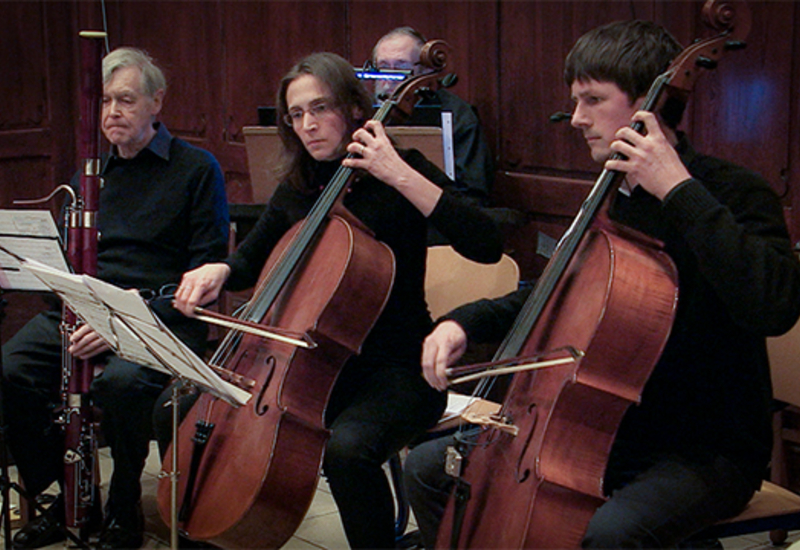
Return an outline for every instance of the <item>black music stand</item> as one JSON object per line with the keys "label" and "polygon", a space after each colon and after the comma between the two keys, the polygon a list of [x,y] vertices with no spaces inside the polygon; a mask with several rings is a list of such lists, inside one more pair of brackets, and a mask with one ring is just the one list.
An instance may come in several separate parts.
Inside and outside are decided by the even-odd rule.
{"label": "black music stand", "polygon": [[0,250],[16,257],[24,271],[31,273],[57,295],[87,324],[93,328],[109,345],[114,352],[123,359],[169,374],[178,381],[174,386],[171,404],[173,412],[173,457],[172,472],[163,474],[171,481],[171,521],[170,530],[171,548],[177,550],[178,540],[176,495],[178,474],[177,469],[178,399],[178,387],[190,385],[199,387],[234,406],[244,405],[250,397],[250,393],[223,380],[187,346],[170,331],[158,318],[139,294],[125,291],[88,275],[74,275],[22,257],[7,250],[0,243]]}
{"label": "black music stand", "polygon": [[[19,494],[21,498],[25,498],[29,502],[33,501],[18,484],[11,481],[8,471],[9,467],[9,458],[6,443],[6,433],[7,429],[2,405],[3,401],[2,384],[0,384],[0,493],[2,493],[2,509],[0,513],[2,515],[3,531],[5,542],[5,548],[11,548],[11,517],[10,494],[12,489]],[[5,299],[0,298],[0,326],[5,317],[5,307],[7,303]],[[3,372],[2,363],[2,356],[0,352],[0,379],[2,379]],[[0,297],[4,294],[0,289]]]}

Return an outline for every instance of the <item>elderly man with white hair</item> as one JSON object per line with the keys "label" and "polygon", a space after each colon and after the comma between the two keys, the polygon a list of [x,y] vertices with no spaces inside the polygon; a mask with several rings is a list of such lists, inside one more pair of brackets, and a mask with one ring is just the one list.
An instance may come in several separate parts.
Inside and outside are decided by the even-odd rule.
{"label": "elderly man with white hair", "polygon": [[[169,327],[200,355],[206,347],[206,329],[197,321],[186,318],[172,308],[168,289],[179,282],[182,273],[196,266],[221,259],[227,251],[228,215],[223,176],[217,160],[210,154],[170,135],[165,125],[156,121],[164,102],[166,83],[163,73],[145,52],[132,48],[118,48],[103,59],[102,132],[112,145],[110,153],[102,157],[102,187],[97,218],[99,233],[97,275],[103,281],[150,296],[152,308]],[[102,368],[92,383],[91,396],[102,412],[102,431],[111,450],[114,466],[99,544],[100,549],[140,547],[143,541],[140,478],[150,446],[153,404],[169,380],[169,376],[113,356],[105,342],[85,324],[71,336],[68,352],[80,359],[97,358]],[[3,408],[8,425],[7,442],[29,494],[38,495],[55,482],[63,483],[64,434],[54,418],[60,404],[62,339],[59,328],[61,313],[60,305],[33,318],[3,347]],[[16,548],[38,548],[64,539],[64,499],[59,495],[48,513],[28,523],[15,534],[13,541]]]}

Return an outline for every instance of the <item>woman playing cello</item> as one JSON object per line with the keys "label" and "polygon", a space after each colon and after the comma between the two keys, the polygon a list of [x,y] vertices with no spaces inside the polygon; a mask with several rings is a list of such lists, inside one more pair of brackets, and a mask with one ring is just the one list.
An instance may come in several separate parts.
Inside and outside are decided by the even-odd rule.
{"label": "woman playing cello", "polygon": [[214,301],[224,287],[233,290],[253,287],[267,258],[282,236],[308,213],[340,164],[367,172],[345,194],[342,205],[394,252],[396,266],[395,282],[387,303],[359,354],[348,360],[335,384],[325,415],[331,434],[325,450],[323,469],[338,507],[350,546],[357,548],[394,548],[394,502],[381,464],[439,419],[444,407],[444,396],[428,386],[420,375],[421,343],[432,326],[423,296],[427,222],[431,222],[464,255],[480,262],[496,262],[501,256],[501,233],[487,216],[452,192],[450,180],[416,151],[395,150],[380,123],[366,120],[372,109],[370,98],[347,61],[331,53],[311,54],[293,67],[281,81],[277,98],[279,129],[284,148],[283,179],[256,225],[234,254],[221,263],[208,264],[185,274],[176,295],[176,307],[190,316],[196,306]]}
{"label": "woman playing cello", "polygon": [[[770,405],[771,392],[765,338],[791,329],[800,314],[800,265],[792,252],[779,201],[763,178],[731,163],[696,153],[676,129],[681,114],[638,111],[645,92],[682,49],[664,29],[647,22],[627,21],[596,28],[580,39],[567,58],[565,76],[574,104],[571,124],[583,133],[595,161],[626,174],[626,180],[611,206],[610,219],[660,239],[678,269],[679,300],[672,332],[636,406],[630,407],[623,417],[607,463],[599,506],[575,539],[561,545],[602,548],[672,548],[710,524],[740,512],[759,487],[769,461],[771,446]],[[448,384],[443,368],[454,361],[468,338],[479,340],[505,334],[526,298],[518,293],[497,301],[471,304],[450,313],[425,342],[423,368],[430,385],[442,389]],[[442,440],[418,445],[408,456],[405,470],[411,503],[428,547],[436,538],[436,529],[452,483],[443,472]],[[460,533],[471,536],[491,521],[477,512],[478,519],[470,523],[470,509]],[[504,540],[506,532],[493,531],[492,544],[474,546],[516,547]],[[483,503],[486,515],[495,512],[473,486],[470,501]],[[454,523],[448,519],[440,525],[439,545],[446,545],[450,539],[442,536]],[[641,135],[628,126],[632,119],[643,122],[647,135]],[[490,471],[490,485],[500,483],[500,471]],[[570,527],[575,517],[552,518]],[[627,157],[607,161],[615,151]],[[467,461],[483,449],[476,446]],[[513,523],[507,513],[505,526]]]}

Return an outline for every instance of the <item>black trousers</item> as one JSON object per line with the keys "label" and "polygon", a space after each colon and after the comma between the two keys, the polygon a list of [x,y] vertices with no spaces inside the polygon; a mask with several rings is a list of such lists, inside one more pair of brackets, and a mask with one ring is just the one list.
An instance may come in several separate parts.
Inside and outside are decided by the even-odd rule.
{"label": "black trousers", "polygon": [[[582,544],[586,548],[668,548],[675,547],[706,527],[741,512],[753,494],[753,480],[746,479],[735,465],[722,456],[709,456],[693,461],[676,455],[665,455],[649,462],[647,467],[631,468],[626,464],[613,474],[613,487],[609,499],[597,511],[590,522]],[[444,472],[446,446],[455,444],[453,436],[444,436],[421,444],[411,450],[404,465],[404,478],[409,500],[420,530],[425,548],[433,548],[441,520],[454,485],[453,479]]]}
{"label": "black trousers", "polygon": [[430,387],[418,370],[404,367],[377,367],[373,365],[348,365],[336,385],[327,411],[326,420],[331,432],[323,463],[323,470],[338,508],[349,544],[353,548],[395,548],[394,520],[394,502],[383,464],[396,453],[423,434],[438,421],[444,411],[446,396]]}
{"label": "black trousers", "polygon": [[[29,492],[37,495],[55,481],[63,481],[64,432],[53,422],[55,409],[60,406],[61,366],[62,347],[59,326],[61,314],[55,310],[37,315],[3,346],[3,403],[9,449],[18,466],[18,470]],[[134,528],[138,526],[128,523],[137,522],[141,496],[140,480],[152,435],[152,413],[154,402],[170,379],[169,375],[123,360],[111,353],[102,358],[106,366],[93,382],[91,392],[94,402],[102,411],[101,429],[111,450],[114,466],[106,509],[108,514],[124,526]]]}

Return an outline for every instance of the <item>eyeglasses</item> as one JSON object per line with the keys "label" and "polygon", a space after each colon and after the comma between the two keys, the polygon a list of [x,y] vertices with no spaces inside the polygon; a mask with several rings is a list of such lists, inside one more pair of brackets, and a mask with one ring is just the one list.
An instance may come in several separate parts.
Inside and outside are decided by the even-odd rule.
{"label": "eyeglasses", "polygon": [[412,73],[416,72],[421,65],[421,62],[412,63],[408,63],[400,62],[398,63],[379,63],[377,67],[376,67],[378,71],[390,71],[394,70],[401,71],[408,71]]}
{"label": "eyeglasses", "polygon": [[300,108],[291,109],[288,113],[283,116],[284,123],[288,126],[301,126],[305,116],[308,113],[313,119],[317,120],[334,112],[334,106],[332,101],[328,99],[322,99],[312,103],[307,110]]}
{"label": "eyeglasses", "polygon": [[156,291],[156,290],[144,288],[138,290],[139,295],[148,303],[158,300],[173,300],[179,285],[174,283],[169,283],[164,285]]}

